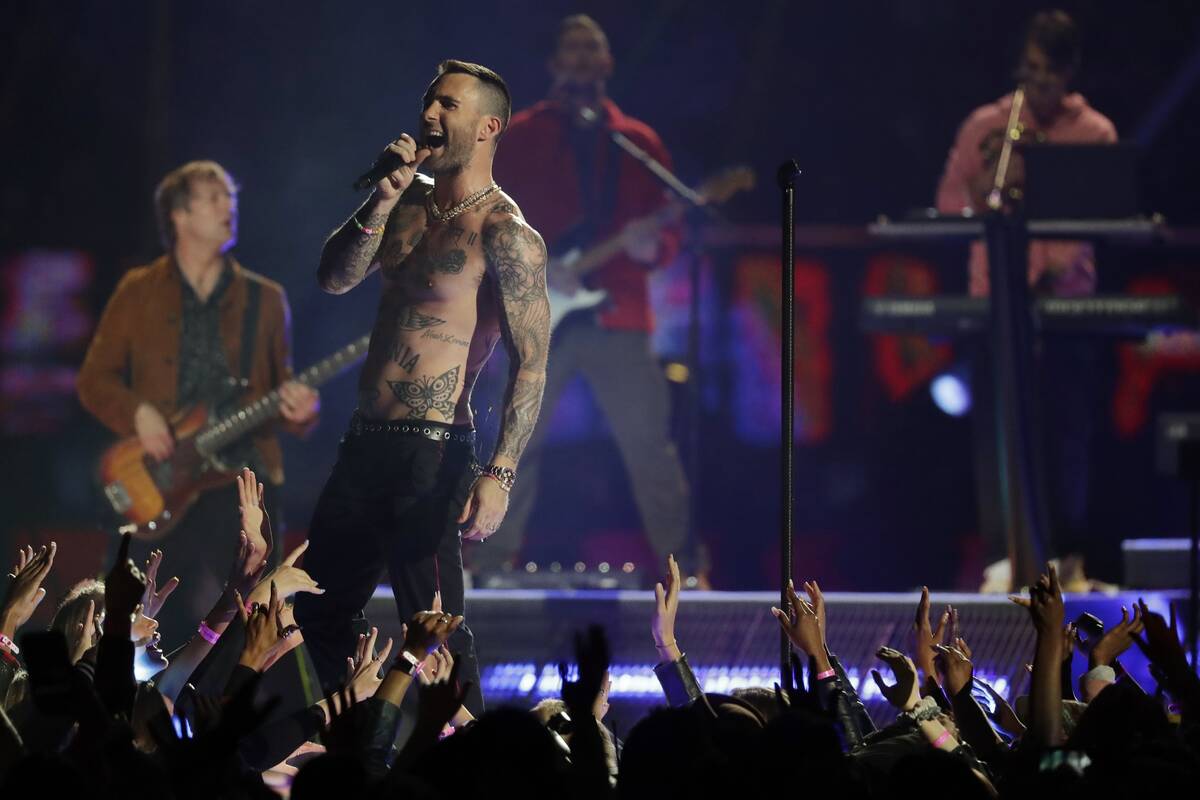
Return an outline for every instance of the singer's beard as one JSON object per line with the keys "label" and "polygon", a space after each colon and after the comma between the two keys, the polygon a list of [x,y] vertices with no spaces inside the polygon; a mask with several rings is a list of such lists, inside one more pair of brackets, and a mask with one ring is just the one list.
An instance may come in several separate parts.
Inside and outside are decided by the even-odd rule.
{"label": "singer's beard", "polygon": [[469,164],[473,155],[473,149],[471,143],[466,138],[448,137],[441,153],[432,155],[424,162],[434,176],[451,176],[461,173]]}

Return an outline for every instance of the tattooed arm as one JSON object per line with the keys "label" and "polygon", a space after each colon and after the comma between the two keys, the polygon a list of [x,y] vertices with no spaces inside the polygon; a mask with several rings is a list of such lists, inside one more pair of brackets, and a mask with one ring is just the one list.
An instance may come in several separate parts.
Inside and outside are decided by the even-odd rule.
{"label": "tattooed arm", "polygon": [[[550,336],[550,313],[546,282],[546,249],[541,236],[521,219],[512,205],[505,202],[495,208],[483,231],[483,246],[488,270],[499,289],[501,333],[510,356],[510,373],[504,401],[499,438],[491,463],[497,466],[515,468],[529,440],[538,416],[545,384],[547,356]],[[473,486],[457,522],[470,524],[462,534],[464,540],[481,541],[493,534],[500,525],[507,510],[508,495],[495,480],[480,478]]]}
{"label": "tattooed arm", "polygon": [[500,434],[492,463],[515,468],[528,442],[538,417],[546,376],[546,366],[550,335],[546,274],[547,252],[541,236],[523,220],[511,213],[504,213],[499,220],[484,230],[483,245],[488,264],[499,287],[501,310],[501,330],[510,358],[510,374],[504,402]]}
{"label": "tattooed arm", "polygon": [[[423,203],[429,188],[429,181],[421,176],[415,176],[411,184],[402,192],[389,196],[377,189],[359,209],[337,230],[327,240],[322,251],[318,273],[318,282],[323,291],[333,294],[342,294],[355,287],[380,266],[381,245],[387,236],[404,248],[403,236],[396,239],[397,232],[388,231],[367,235],[361,229],[405,228],[423,220]],[[387,253],[389,258],[402,259],[406,252]]]}

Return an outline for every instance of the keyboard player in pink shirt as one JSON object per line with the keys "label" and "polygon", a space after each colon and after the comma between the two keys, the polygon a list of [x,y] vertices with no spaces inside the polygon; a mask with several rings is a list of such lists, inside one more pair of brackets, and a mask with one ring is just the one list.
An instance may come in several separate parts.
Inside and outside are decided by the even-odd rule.
{"label": "keyboard player in pink shirt", "polygon": [[[1108,118],[1090,106],[1080,93],[1068,91],[1080,62],[1080,37],[1073,20],[1063,11],[1042,11],[1031,21],[1017,74],[1025,89],[1025,102],[1019,117],[1025,141],[1069,144],[1101,144],[1117,142],[1116,128]],[[936,205],[942,214],[982,213],[987,209],[985,198],[993,186],[996,164],[1012,107],[1013,92],[974,110],[960,126],[938,186]],[[1089,243],[1066,241],[1032,241],[1029,250],[1029,283],[1040,295],[1071,296],[1091,294],[1095,287],[1094,251]],[[969,265],[969,291],[972,296],[988,295],[987,253],[981,241],[971,246]],[[1019,147],[1014,149],[1006,186],[1021,187],[1025,175]]]}
{"label": "keyboard player in pink shirt", "polygon": [[[1074,591],[1087,591],[1092,583],[1084,575],[1082,554],[1086,552],[1091,564],[1104,563],[1110,549],[1087,534],[1089,455],[1099,390],[1094,378],[1098,350],[1087,342],[1046,339],[1041,343],[1037,373],[1040,386],[1044,490],[1050,526],[1047,548],[1062,560],[1059,572]],[[1117,135],[1113,123],[1069,87],[1080,65],[1080,33],[1071,18],[1063,11],[1043,11],[1034,16],[1027,31],[1016,78],[1024,86],[1025,100],[1019,117],[1025,141],[1071,144],[1116,143]],[[936,207],[942,214],[985,213],[1014,99],[1012,92],[973,111],[960,126],[938,186]],[[981,592],[1008,592],[1010,579],[1006,537],[1000,517],[994,433],[990,424],[994,401],[987,341],[979,340],[972,367],[973,432],[980,531],[988,564]],[[1035,295],[1074,296],[1093,294],[1096,280],[1093,246],[1087,242],[1038,240],[1029,243],[1028,280]],[[969,260],[969,294],[984,297],[989,291],[986,247],[981,240],[971,244]],[[1013,149],[1004,193],[1024,185],[1024,166],[1019,147]]]}

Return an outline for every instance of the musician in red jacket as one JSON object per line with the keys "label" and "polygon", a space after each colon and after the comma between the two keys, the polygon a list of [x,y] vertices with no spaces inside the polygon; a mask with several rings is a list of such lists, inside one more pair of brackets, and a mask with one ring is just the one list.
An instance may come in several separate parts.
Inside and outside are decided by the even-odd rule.
{"label": "musician in red jacket", "polygon": [[[645,167],[611,141],[611,133],[619,132],[669,168],[670,157],[656,133],[646,124],[623,113],[606,94],[605,85],[614,67],[605,32],[587,15],[573,15],[562,20],[549,66],[553,82],[548,98],[514,115],[494,167],[497,180],[519,197],[528,220],[542,233],[555,259],[547,271],[550,288],[569,293],[578,285],[607,293],[600,305],[571,312],[554,331],[543,409],[551,414],[567,384],[577,375],[585,379],[617,442],[647,536],[661,562],[669,552],[686,557],[688,510],[686,481],[675,448],[668,436],[669,398],[663,374],[649,347],[654,322],[648,294],[648,272],[673,260],[679,249],[679,230],[652,218],[666,203],[663,186]],[[472,562],[477,571],[496,569],[517,555],[537,494],[538,455],[548,426],[538,426],[530,443],[522,480],[515,486],[506,520],[487,548],[476,548]],[[584,251],[619,235],[624,241],[618,253],[584,276],[572,276],[565,253]]]}

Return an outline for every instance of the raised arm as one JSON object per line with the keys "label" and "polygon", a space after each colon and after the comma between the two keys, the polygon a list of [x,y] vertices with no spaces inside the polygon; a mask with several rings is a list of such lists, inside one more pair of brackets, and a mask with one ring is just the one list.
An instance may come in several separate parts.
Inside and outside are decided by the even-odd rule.
{"label": "raised arm", "polygon": [[427,190],[425,184],[415,180],[416,169],[429,153],[428,149],[418,149],[413,138],[406,134],[386,147],[381,159],[395,153],[404,159],[405,165],[394,171],[377,183],[370,197],[344,224],[327,239],[322,251],[318,273],[318,283],[325,292],[340,295],[355,287],[380,265],[376,257],[384,240],[385,227],[407,228],[417,215],[424,215],[422,203]]}
{"label": "raised arm", "polygon": [[496,280],[500,291],[502,333],[510,358],[510,369],[498,442],[492,464],[515,468],[529,440],[538,417],[545,382],[550,333],[550,314],[546,283],[547,250],[541,236],[518,216],[505,214],[500,221],[484,230],[483,245],[489,268]]}

